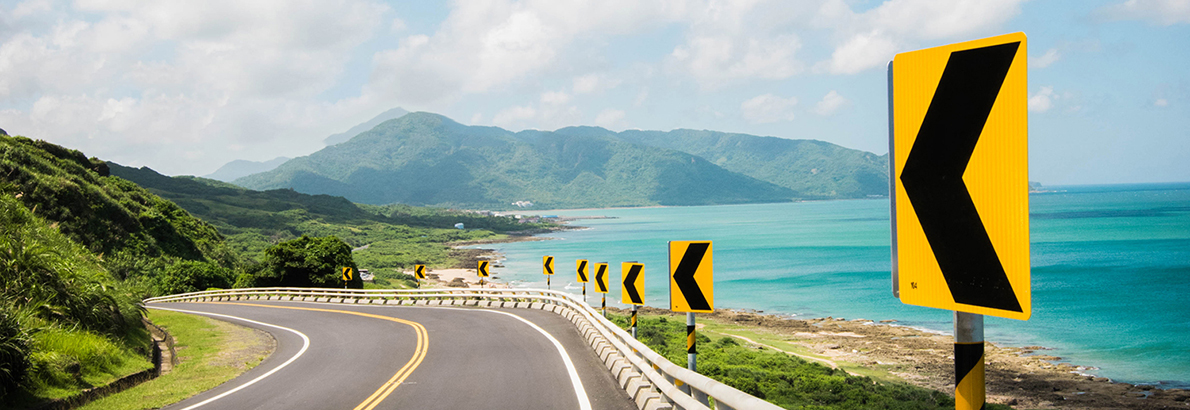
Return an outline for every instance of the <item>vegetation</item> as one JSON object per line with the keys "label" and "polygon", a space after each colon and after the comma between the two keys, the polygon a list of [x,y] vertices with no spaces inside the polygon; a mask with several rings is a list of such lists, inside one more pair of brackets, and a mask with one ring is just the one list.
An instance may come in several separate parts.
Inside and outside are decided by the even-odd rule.
{"label": "vegetation", "polygon": [[634,144],[609,136],[577,136],[537,131],[511,132],[493,127],[465,126],[433,113],[412,113],[382,123],[348,141],[290,161],[274,170],[237,179],[236,184],[255,189],[291,188],[300,192],[342,196],[356,202],[375,204],[399,203],[451,207],[510,209],[516,201],[533,201],[536,209],[660,205],[695,205],[790,201],[798,195],[792,190],[724,169],[700,157],[670,149]]}
{"label": "vegetation", "polygon": [[[823,141],[766,137],[701,130],[678,129],[669,132],[628,130],[615,135],[619,139],[639,144],[676,150],[702,157],[723,168],[794,190],[799,197],[809,199],[861,198],[871,195],[888,196],[888,155],[878,156],[872,153],[843,147]],[[572,133],[580,128],[569,128],[556,131],[560,133]]]}
{"label": "vegetation", "polygon": [[354,271],[359,269],[352,260],[351,249],[337,237],[312,238],[304,236],[298,239],[281,243],[269,248],[266,252],[265,269],[256,275],[254,285],[272,287],[317,287],[328,288],[343,285],[358,289],[363,287],[359,275],[352,275],[350,282],[343,284],[341,268],[348,267]]}
{"label": "vegetation", "polygon": [[[353,257],[358,266],[372,270],[381,278],[383,273],[411,269],[414,264],[423,263],[432,266],[452,266],[459,263],[451,257],[450,248],[443,243],[493,238],[499,232],[543,229],[550,225],[541,223],[523,224],[510,217],[493,217],[459,211],[394,204],[382,206],[354,204],[341,197],[302,194],[288,189],[254,191],[213,180],[191,177],[167,177],[147,168],[131,168],[109,163],[112,174],[135,182],[155,194],[175,202],[196,216],[210,223],[226,236],[228,246],[248,261],[264,261],[266,249],[279,243],[296,239],[304,235],[314,237],[336,236],[354,250]],[[467,230],[454,229],[454,223],[463,223]],[[245,272],[256,268],[246,267]]]}
{"label": "vegetation", "polygon": [[[901,383],[882,382],[866,377],[849,375],[845,370],[831,368],[780,352],[741,345],[734,337],[724,337],[713,340],[698,332],[697,339],[699,373],[787,409],[954,409],[954,399],[946,394]],[[638,317],[638,339],[674,363],[686,363],[686,335],[685,322],[664,316],[642,316]],[[624,329],[628,327],[627,316],[614,314],[609,317]],[[1008,409],[1006,406],[988,405],[988,409]]]}
{"label": "vegetation", "polygon": [[151,367],[147,359],[147,335],[140,323],[141,309],[138,295],[143,292],[134,284],[117,282],[104,268],[100,260],[87,249],[72,241],[56,227],[39,217],[12,196],[0,195],[0,401],[15,405],[30,404],[43,399],[64,397],[91,386],[104,384],[128,374]]}
{"label": "vegetation", "polygon": [[156,310],[149,314],[154,323],[168,330],[177,340],[176,348],[182,360],[171,372],[127,390],[91,403],[80,409],[127,410],[156,409],[179,401],[215,387],[258,365],[265,357],[254,358],[246,363],[233,362],[221,358],[221,352],[236,349],[235,341],[229,333],[233,325],[200,316]]}

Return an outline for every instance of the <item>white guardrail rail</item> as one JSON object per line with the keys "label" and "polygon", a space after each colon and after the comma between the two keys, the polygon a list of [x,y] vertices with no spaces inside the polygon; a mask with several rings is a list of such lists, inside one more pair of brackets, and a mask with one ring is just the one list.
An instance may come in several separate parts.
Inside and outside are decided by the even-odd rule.
{"label": "white guardrail rail", "polygon": [[[635,339],[628,333],[601,315],[596,309],[567,293],[555,291],[530,289],[453,289],[375,290],[309,288],[247,288],[245,289],[213,290],[150,298],[145,300],[146,304],[176,302],[259,300],[301,301],[352,304],[412,305],[423,306],[463,306],[542,309],[559,314],[572,321],[603,362],[641,409],[658,409],[675,408],[687,410],[781,409],[775,405],[673,363]],[[698,400],[707,396],[711,400]]]}

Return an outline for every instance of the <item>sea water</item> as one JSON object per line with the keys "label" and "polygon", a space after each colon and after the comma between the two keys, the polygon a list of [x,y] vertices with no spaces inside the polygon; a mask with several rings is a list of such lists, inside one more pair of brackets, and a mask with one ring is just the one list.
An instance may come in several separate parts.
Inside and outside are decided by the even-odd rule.
{"label": "sea water", "polygon": [[[545,287],[540,257],[551,254],[557,259],[553,288],[581,294],[573,266],[576,259],[611,263],[612,281],[607,304],[620,307],[620,261],[638,261],[646,265],[646,303],[652,307],[668,308],[667,240],[714,240],[714,307],[748,309],[807,318],[827,316],[878,320],[893,319],[904,325],[950,334],[953,312],[902,304],[891,292],[889,202],[885,199],[746,205],[557,211],[546,212],[566,216],[607,216],[615,219],[584,219],[575,223],[590,229],[551,233],[552,240],[494,245],[508,260],[495,274],[519,287]],[[1190,386],[1190,229],[1190,183],[1056,187],[1030,195],[1033,311],[1030,321],[986,317],[986,340],[1013,346],[1041,345],[1055,350],[1046,352],[1074,364],[1093,367],[1083,372],[1131,383],[1155,384],[1165,388]],[[588,285],[588,301],[598,307],[601,297]]]}

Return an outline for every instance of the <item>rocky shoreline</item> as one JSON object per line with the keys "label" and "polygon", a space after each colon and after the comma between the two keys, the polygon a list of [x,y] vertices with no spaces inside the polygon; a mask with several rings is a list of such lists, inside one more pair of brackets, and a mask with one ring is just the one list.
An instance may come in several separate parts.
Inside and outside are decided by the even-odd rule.
{"label": "rocky shoreline", "polygon": [[[828,363],[849,363],[887,372],[908,383],[949,393],[954,391],[953,337],[898,325],[893,321],[875,322],[871,320],[834,318],[798,319],[754,312],[725,309],[709,314],[699,314],[700,320],[709,320],[724,324],[745,326],[756,332],[776,336],[785,342],[803,347],[813,353],[814,359]],[[1190,391],[1179,389],[1162,390],[1151,386],[1114,382],[1105,378],[1086,375],[1087,368],[1067,363],[1057,363],[1061,358],[1045,354],[1045,347],[1007,347],[988,342],[985,351],[988,402],[1005,404],[1024,409],[1190,409]],[[645,314],[674,315],[670,310],[644,308]]]}

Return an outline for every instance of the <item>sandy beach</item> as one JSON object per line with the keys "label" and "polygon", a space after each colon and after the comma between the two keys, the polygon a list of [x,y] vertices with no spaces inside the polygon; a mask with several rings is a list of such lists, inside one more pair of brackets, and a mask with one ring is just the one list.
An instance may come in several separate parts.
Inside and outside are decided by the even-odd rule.
{"label": "sandy beach", "polygon": [[[448,269],[430,269],[427,273],[428,283],[423,283],[423,287],[430,288],[480,288],[479,278],[475,269],[450,268]],[[490,288],[503,289],[510,288],[508,284],[499,281],[499,272],[497,269],[490,278],[485,278],[483,288]],[[413,271],[405,272],[406,273],[412,275]]]}

